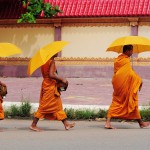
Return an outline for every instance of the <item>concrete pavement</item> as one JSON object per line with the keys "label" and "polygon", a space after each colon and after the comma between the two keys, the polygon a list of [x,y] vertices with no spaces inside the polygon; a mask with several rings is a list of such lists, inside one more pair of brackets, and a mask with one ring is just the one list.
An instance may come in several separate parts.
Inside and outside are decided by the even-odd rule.
{"label": "concrete pavement", "polygon": [[60,121],[50,121],[44,120],[39,122],[38,126],[45,131],[40,132],[36,132],[32,131],[28,128],[32,121],[30,120],[19,120],[7,119],[0,122],[0,129],[4,130],[0,134],[0,149],[3,150],[61,150],[148,150],[150,147],[150,141],[149,143],[150,135],[150,128],[144,129],[140,129],[137,123],[125,122],[121,123],[117,122],[113,122],[113,125],[119,129],[109,130],[103,128],[105,122],[91,121],[76,121],[76,126],[69,131],[65,131],[63,125]]}
{"label": "concrete pavement", "polygon": [[[140,129],[137,123],[129,122],[113,122],[112,124],[119,129],[113,130],[108,130],[104,129],[105,122],[101,121],[76,121],[76,126],[69,131],[65,131],[63,125],[60,121],[49,121],[45,120],[39,121],[38,126],[45,131],[39,132],[34,132],[28,129],[32,121],[30,120],[22,120],[6,119],[0,122],[0,150],[34,150],[32,149],[41,150],[46,150],[50,149],[55,150],[100,150],[98,149],[105,150],[147,150],[150,148],[150,144],[149,140],[150,136],[150,128],[144,129]],[[64,105],[77,106],[88,106],[90,107],[95,106],[99,107],[106,106],[110,105],[113,91],[111,83],[111,79],[101,78],[68,78],[69,84],[68,90],[62,93],[62,100]],[[8,88],[8,94],[4,102],[4,105],[9,102],[11,104],[15,102],[20,102],[26,99],[38,105],[38,103],[42,78],[0,78],[0,80],[7,84]],[[146,104],[150,101],[149,98],[149,92],[150,80],[145,79],[144,82],[142,91],[139,94],[139,101],[140,105]]]}

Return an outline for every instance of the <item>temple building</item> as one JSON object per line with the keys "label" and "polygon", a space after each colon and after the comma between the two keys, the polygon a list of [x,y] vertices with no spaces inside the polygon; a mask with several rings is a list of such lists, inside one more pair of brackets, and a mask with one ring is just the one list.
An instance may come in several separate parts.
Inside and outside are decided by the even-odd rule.
{"label": "temple building", "polygon": [[[57,64],[60,71],[65,77],[111,77],[113,73],[113,63],[114,57],[118,56],[118,54],[114,52],[106,52],[106,50],[111,43],[116,39],[123,36],[136,35],[142,36],[150,38],[150,0],[42,0],[46,3],[51,3],[53,6],[58,5],[62,13],[59,13],[58,16],[51,18],[38,17],[36,23],[16,23],[21,14],[23,9],[22,0],[0,0],[0,42],[9,42],[16,45],[22,49],[22,54],[0,59],[0,70],[1,68],[0,76],[26,77],[26,71],[29,60],[39,49],[45,45],[54,41],[67,41],[71,43],[61,51],[57,60]],[[144,52],[135,55],[132,61],[135,69],[140,72],[142,77],[146,78],[150,78],[147,71],[150,65],[150,52]],[[32,76],[39,76],[41,75],[38,69]]]}

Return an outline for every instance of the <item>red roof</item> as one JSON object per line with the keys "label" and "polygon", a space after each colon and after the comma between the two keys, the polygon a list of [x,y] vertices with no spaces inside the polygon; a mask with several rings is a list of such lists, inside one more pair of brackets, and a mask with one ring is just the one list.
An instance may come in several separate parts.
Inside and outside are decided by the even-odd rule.
{"label": "red roof", "polygon": [[[44,0],[44,2],[48,2],[52,4],[53,5],[58,5],[63,12],[63,13],[58,15],[58,17],[112,17],[110,16],[114,17],[137,16],[150,16],[150,0]],[[19,18],[22,9],[22,5],[20,1],[18,0],[0,0],[0,19],[15,18]]]}
{"label": "red roof", "polygon": [[114,16],[149,16],[150,14],[150,0],[44,0],[45,2],[49,2],[53,5],[58,5],[60,8],[64,13],[58,16],[67,17],[99,17],[103,16],[107,17]]}

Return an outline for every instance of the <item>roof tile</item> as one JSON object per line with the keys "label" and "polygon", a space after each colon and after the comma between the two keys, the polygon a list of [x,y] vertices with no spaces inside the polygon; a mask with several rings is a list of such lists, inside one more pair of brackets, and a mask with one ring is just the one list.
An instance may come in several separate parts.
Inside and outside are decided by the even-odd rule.
{"label": "roof tile", "polygon": [[[150,0],[44,0],[45,3],[49,2],[50,3],[53,5],[58,5],[63,12],[63,13],[58,15],[58,17],[101,17],[105,16],[106,17],[115,16],[119,17],[120,16],[150,16]],[[21,1],[15,0],[0,0],[0,19],[19,18],[20,15],[23,10],[22,6]]]}

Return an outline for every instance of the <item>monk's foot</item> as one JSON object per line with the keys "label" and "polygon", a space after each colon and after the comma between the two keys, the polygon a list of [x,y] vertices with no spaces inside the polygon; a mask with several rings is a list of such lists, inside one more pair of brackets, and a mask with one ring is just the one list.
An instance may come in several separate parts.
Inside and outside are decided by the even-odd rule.
{"label": "monk's foot", "polygon": [[139,124],[140,126],[140,128],[142,128],[150,126],[150,122],[143,122]]}
{"label": "monk's foot", "polygon": [[41,129],[35,126],[30,126],[29,128],[34,131],[38,132],[43,131]]}
{"label": "monk's foot", "polygon": [[110,125],[110,126],[105,125],[104,128],[107,129],[116,129],[116,128]]}
{"label": "monk's foot", "polygon": [[73,124],[69,124],[65,125],[65,129],[68,130],[71,128],[73,128],[75,125],[75,123],[71,123]]}

